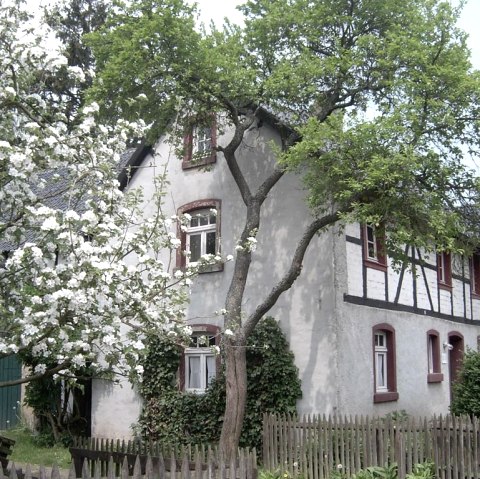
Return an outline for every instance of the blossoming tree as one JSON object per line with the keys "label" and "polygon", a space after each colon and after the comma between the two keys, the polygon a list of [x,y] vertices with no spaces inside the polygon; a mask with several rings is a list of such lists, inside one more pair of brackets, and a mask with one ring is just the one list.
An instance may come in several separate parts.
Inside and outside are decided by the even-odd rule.
{"label": "blossoming tree", "polygon": [[[45,93],[49,81],[62,75],[71,82],[83,80],[81,69],[67,67],[65,58],[44,44],[45,32],[32,27],[20,1],[13,0],[0,6],[0,203],[0,358],[15,354],[27,358],[34,367],[20,379],[0,384],[6,386],[49,376],[74,380],[75,373],[87,365],[94,374],[117,373],[141,378],[142,368],[137,360],[144,349],[144,338],[150,334],[184,334],[183,311],[189,281],[201,263],[216,261],[220,258],[205,257],[174,277],[167,272],[169,255],[181,244],[176,235],[178,218],[165,218],[162,214],[163,175],[157,175],[157,189],[153,198],[145,200],[140,189],[119,190],[118,170],[129,139],[143,135],[143,124],[120,121],[107,127],[96,122],[95,115],[98,106],[91,104],[79,111],[77,120],[67,128],[66,103]],[[157,216],[145,219],[141,213],[146,201],[154,202]]]}

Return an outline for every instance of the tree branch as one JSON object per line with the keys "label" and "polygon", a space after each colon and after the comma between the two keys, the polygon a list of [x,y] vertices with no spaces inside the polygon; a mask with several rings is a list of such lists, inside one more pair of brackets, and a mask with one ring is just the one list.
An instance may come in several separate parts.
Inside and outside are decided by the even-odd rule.
{"label": "tree branch", "polygon": [[35,374],[22,378],[14,380],[0,382],[0,388],[18,385],[22,384],[41,379],[47,377],[52,376],[57,373],[63,369],[67,368],[71,365],[71,361],[67,361],[58,365],[53,368],[48,370],[43,373],[39,373]]}
{"label": "tree branch", "polygon": [[234,136],[228,145],[222,149],[229,169],[238,187],[244,203],[248,206],[252,198],[252,194],[249,186],[238,164],[236,157],[235,152],[240,145],[246,130],[252,125],[255,120],[255,114],[250,114],[243,122],[236,126]]}
{"label": "tree branch", "polygon": [[243,328],[246,338],[250,335],[261,318],[274,306],[280,295],[291,287],[300,274],[304,258],[306,251],[314,236],[319,230],[335,223],[339,220],[340,214],[346,212],[346,210],[339,210],[334,213],[324,216],[315,220],[308,226],[298,244],[295,251],[289,268],[283,277],[273,288],[264,300],[248,318],[245,322]]}

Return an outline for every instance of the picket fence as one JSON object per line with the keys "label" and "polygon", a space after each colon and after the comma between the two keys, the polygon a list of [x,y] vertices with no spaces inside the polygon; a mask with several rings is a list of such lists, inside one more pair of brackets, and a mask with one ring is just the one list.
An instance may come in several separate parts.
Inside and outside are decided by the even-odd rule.
{"label": "picket fence", "polygon": [[480,479],[480,424],[477,418],[446,416],[427,418],[405,418],[399,419],[371,417],[308,416],[299,418],[287,416],[265,415],[263,425],[263,465],[268,470],[280,469],[293,477],[300,476],[305,479],[329,479],[336,470],[345,473],[346,477],[367,467],[398,464],[398,477],[402,479],[411,472],[416,464],[427,461],[434,462],[438,479]]}
{"label": "picket fence", "polygon": [[236,458],[232,458],[228,463],[214,455],[212,450],[208,450],[207,456],[202,459],[198,453],[192,462],[187,452],[184,456],[171,456],[167,459],[161,454],[155,457],[150,455],[145,456],[137,455],[132,465],[130,457],[125,455],[120,465],[111,455],[108,461],[85,459],[80,471],[76,470],[74,462],[69,471],[60,471],[56,465],[49,470],[42,466],[33,474],[31,466],[27,466],[24,471],[16,469],[14,464],[6,474],[2,473],[2,468],[0,468],[0,479],[98,479],[102,478],[111,479],[257,479],[258,475],[256,459],[254,451],[239,450]]}

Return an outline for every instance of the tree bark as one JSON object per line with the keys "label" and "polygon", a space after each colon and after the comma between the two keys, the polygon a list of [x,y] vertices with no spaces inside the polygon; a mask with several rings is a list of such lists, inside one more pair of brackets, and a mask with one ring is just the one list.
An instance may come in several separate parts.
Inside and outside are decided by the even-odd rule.
{"label": "tree bark", "polygon": [[246,341],[243,335],[237,333],[236,337],[231,339],[226,338],[225,343],[225,366],[226,388],[226,405],[220,441],[220,453],[229,461],[234,455],[238,446],[243,423],[246,402],[247,390],[246,353]]}

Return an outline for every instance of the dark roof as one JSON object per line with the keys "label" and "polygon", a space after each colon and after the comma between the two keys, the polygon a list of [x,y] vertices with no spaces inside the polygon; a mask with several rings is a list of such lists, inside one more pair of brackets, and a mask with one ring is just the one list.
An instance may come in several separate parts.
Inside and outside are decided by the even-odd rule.
{"label": "dark roof", "polygon": [[[39,200],[40,204],[56,210],[64,211],[68,209],[72,209],[80,213],[86,210],[85,203],[87,198],[88,184],[89,179],[86,180],[85,188],[79,188],[80,195],[73,197],[69,194],[69,170],[64,167],[56,169],[49,169],[39,174],[39,180],[38,184],[32,184],[32,189]],[[124,190],[151,148],[142,142],[136,146],[128,148],[121,156],[118,165],[118,179],[120,183],[119,189]],[[0,239],[0,251],[8,251],[14,249],[16,246]],[[35,237],[35,233],[33,231],[26,234],[25,242],[34,241]],[[8,221],[8,218],[3,217],[3,221]]]}

